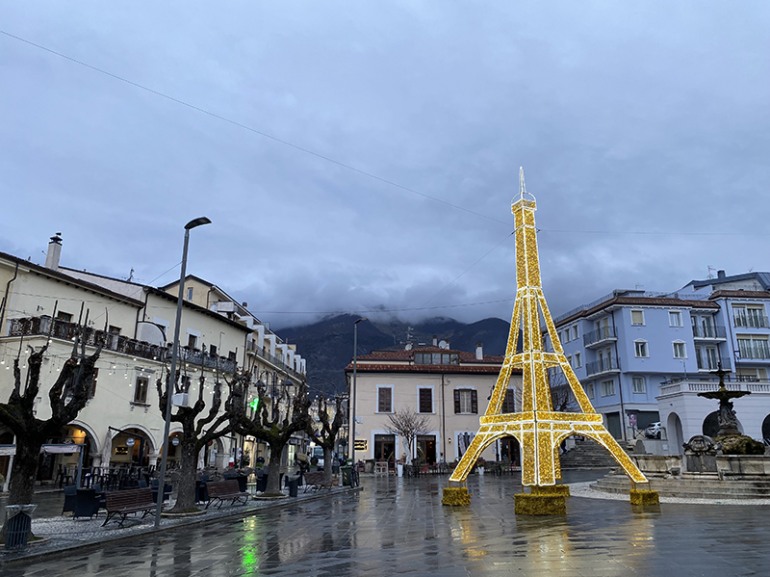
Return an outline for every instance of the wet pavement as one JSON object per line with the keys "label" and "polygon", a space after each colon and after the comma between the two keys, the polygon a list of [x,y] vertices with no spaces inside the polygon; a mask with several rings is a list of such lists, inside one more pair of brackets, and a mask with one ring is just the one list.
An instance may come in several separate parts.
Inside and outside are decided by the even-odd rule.
{"label": "wet pavement", "polygon": [[[399,479],[391,477],[363,477],[363,493],[335,493],[321,499],[291,502],[241,518],[229,518],[101,544],[98,548],[72,550],[62,554],[0,565],[2,577],[42,576],[47,574],[93,576],[237,576],[244,575],[366,577],[393,575],[482,576],[521,576],[669,577],[769,575],[770,557],[766,547],[769,506],[662,503],[659,512],[633,513],[628,501],[571,496],[566,517],[515,517],[512,494],[521,490],[514,477],[471,476],[468,482],[473,501],[467,509],[441,506],[441,488],[448,482],[446,477]],[[565,482],[583,481],[596,476],[593,472],[566,472]]]}

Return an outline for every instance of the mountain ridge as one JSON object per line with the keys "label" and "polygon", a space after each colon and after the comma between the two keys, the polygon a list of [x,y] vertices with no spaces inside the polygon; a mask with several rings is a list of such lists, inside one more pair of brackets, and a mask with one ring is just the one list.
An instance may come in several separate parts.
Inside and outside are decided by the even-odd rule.
{"label": "mountain ridge", "polygon": [[[505,354],[510,324],[502,319],[491,317],[471,323],[464,323],[448,317],[435,317],[412,323],[394,319],[386,321],[372,321],[365,319],[358,323],[357,338],[357,355],[363,355],[375,350],[403,348],[409,342],[415,345],[431,344],[434,338],[448,342],[452,349],[474,352],[478,344],[482,344],[484,355],[501,356]],[[322,394],[328,396],[347,392],[344,369],[353,357],[354,325],[359,315],[341,314],[327,317],[315,322],[276,330],[285,341],[296,345],[298,353],[306,360],[308,381],[312,395]]]}

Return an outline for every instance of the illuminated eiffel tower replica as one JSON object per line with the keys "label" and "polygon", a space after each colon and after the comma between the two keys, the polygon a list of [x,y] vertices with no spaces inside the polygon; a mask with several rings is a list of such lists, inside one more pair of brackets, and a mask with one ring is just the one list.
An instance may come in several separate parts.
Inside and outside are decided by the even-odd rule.
{"label": "illuminated eiffel tower replica", "polygon": [[[635,484],[647,484],[646,478],[604,426],[602,416],[595,411],[566,358],[542,291],[535,225],[536,201],[526,190],[523,169],[520,169],[520,196],[511,206],[514,215],[517,289],[504,361],[486,411],[480,419],[480,429],[449,478],[450,482],[463,483],[485,448],[503,436],[515,436],[522,448],[522,485],[530,487],[530,492],[516,495],[515,508],[517,514],[561,514],[565,512],[568,487],[555,485],[561,476],[558,453],[561,442],[572,434],[589,437],[607,449],[632,481],[632,504],[653,505],[658,503],[657,492],[636,489]],[[548,371],[557,368],[562,371],[580,408],[580,412],[558,412],[553,409]],[[500,413],[513,369],[520,369],[522,373],[522,404],[520,412]],[[465,486],[445,487],[442,503],[449,505],[466,505],[471,501]],[[541,335],[541,318],[544,322],[554,351],[544,351]],[[523,341],[522,353],[516,353],[520,329]]]}

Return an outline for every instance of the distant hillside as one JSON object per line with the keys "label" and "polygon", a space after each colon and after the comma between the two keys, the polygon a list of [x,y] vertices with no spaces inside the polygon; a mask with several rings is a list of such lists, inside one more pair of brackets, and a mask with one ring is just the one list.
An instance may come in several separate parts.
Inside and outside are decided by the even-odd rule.
{"label": "distant hillside", "polygon": [[[396,321],[375,323],[365,320],[358,324],[358,354],[365,354],[375,350],[404,347],[408,339],[417,344],[430,344],[434,336],[439,340],[448,341],[453,349],[475,351],[477,343],[483,343],[484,355],[504,355],[510,323],[496,318],[489,318],[470,324],[461,323],[453,319],[440,317],[413,324]],[[358,316],[345,314],[323,319],[315,323],[276,330],[279,335],[288,342],[296,344],[298,351],[307,362],[309,385],[313,394],[323,393],[329,395],[347,390],[343,369],[353,358],[353,325]]]}

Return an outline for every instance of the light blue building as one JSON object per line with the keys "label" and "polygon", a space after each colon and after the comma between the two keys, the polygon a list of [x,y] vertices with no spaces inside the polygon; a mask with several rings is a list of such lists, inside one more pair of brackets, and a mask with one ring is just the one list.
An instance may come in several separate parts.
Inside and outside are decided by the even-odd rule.
{"label": "light blue building", "polygon": [[[770,273],[752,273],[730,276],[720,270],[716,278],[690,282],[680,290],[664,294],[633,290],[618,290],[596,301],[573,310],[554,319],[564,351],[596,410],[604,416],[607,428],[619,440],[633,440],[649,423],[662,422],[663,434],[656,452],[679,454],[683,442],[698,434],[714,435],[717,429],[716,402],[698,397],[697,393],[717,389],[718,379],[713,373],[720,365],[731,373],[726,378],[729,387],[752,391],[751,395],[736,401],[735,407],[742,432],[757,439],[770,438],[770,381],[767,376],[770,365],[770,329],[767,306],[770,301]],[[551,387],[565,385],[554,373]]]}

